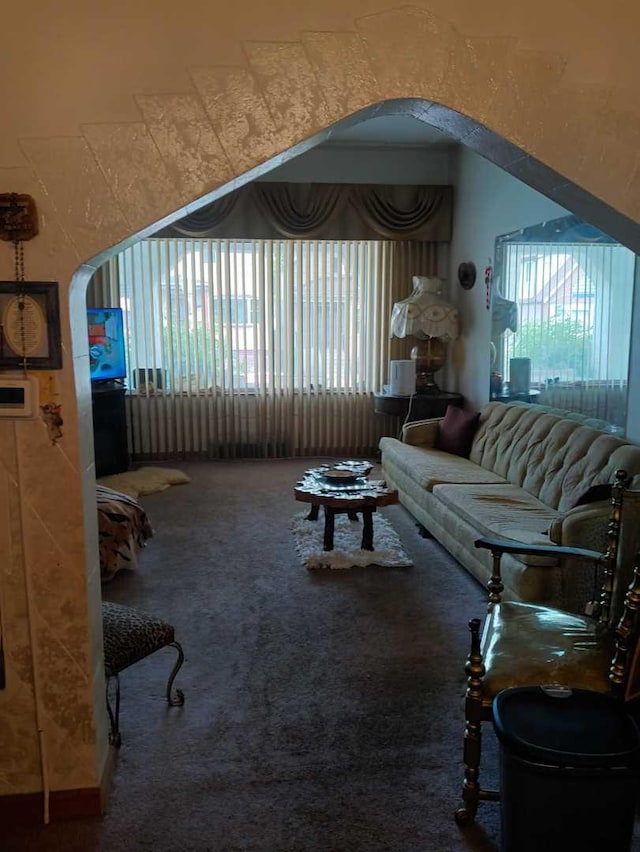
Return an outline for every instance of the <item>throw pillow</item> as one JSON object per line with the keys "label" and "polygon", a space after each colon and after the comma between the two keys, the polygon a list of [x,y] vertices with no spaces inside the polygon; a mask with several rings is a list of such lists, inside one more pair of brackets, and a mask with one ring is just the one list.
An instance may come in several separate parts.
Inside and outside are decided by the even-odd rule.
{"label": "throw pillow", "polygon": [[435,448],[449,453],[468,458],[470,453],[473,439],[477,428],[479,417],[479,412],[473,412],[450,405],[447,409],[444,417],[440,423]]}
{"label": "throw pillow", "polygon": [[603,483],[601,484],[596,484],[591,486],[582,493],[573,504],[572,508],[588,504],[599,501],[607,500],[611,500],[612,492],[612,485],[609,483]]}
{"label": "throw pillow", "polygon": [[155,468],[156,472],[160,478],[163,478],[172,485],[189,483],[191,481],[189,476],[181,470],[164,468]]}

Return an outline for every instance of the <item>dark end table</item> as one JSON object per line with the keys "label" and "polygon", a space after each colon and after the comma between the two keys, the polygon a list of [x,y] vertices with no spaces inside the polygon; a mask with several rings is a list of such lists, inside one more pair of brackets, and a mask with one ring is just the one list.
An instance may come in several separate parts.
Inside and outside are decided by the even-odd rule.
{"label": "dark end table", "polygon": [[400,396],[382,393],[374,393],[374,413],[408,418],[407,422],[444,416],[449,405],[460,407],[464,406],[464,397],[457,393],[440,391],[435,393],[425,394],[415,394],[411,397],[407,396]]}

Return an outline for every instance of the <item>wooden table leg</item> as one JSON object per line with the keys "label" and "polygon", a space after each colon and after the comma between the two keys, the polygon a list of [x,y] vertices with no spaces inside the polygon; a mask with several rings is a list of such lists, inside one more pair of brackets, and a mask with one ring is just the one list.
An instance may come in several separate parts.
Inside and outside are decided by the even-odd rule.
{"label": "wooden table leg", "polygon": [[362,509],[363,521],[363,531],[361,547],[364,550],[374,551],[373,542],[373,512],[376,509],[367,508]]}
{"label": "wooden table leg", "polygon": [[312,504],[309,513],[306,518],[306,520],[315,521],[318,519],[319,511],[319,504]]}
{"label": "wooden table leg", "polygon": [[349,511],[348,514],[347,512],[349,520],[354,521],[358,521],[358,517],[357,512],[353,511]]}
{"label": "wooden table leg", "polygon": [[329,551],[333,550],[334,544],[334,521],[335,517],[334,510],[327,506],[324,507],[325,518],[324,541],[324,550]]}

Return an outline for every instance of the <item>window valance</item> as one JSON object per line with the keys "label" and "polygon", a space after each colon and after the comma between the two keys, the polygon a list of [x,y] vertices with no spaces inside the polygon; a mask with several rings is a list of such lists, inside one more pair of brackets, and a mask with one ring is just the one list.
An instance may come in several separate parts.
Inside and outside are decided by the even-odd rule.
{"label": "window valance", "polygon": [[245,186],[217,200],[157,233],[157,237],[277,239],[284,237],[292,239],[385,239],[439,241],[451,241],[453,188],[449,186],[411,185],[256,182]]}

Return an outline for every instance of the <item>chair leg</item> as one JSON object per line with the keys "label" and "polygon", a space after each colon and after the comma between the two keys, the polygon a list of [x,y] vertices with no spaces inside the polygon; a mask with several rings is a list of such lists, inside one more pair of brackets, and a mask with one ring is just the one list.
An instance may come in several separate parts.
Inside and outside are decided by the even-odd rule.
{"label": "chair leg", "polygon": [[182,706],[185,700],[183,690],[177,689],[172,694],[172,686],[176,676],[184,661],[184,654],[180,643],[176,641],[170,643],[170,647],[175,647],[178,653],[178,657],[171,672],[167,683],[166,694],[167,701],[170,706]]}
{"label": "chair leg", "polygon": [[455,819],[458,825],[465,826],[474,822],[481,794],[479,782],[481,751],[482,695],[482,680],[485,670],[480,649],[480,619],[473,619],[468,623],[471,634],[471,649],[465,668],[468,677],[465,704],[465,725],[463,758],[465,766],[462,794],[463,804],[455,811]]}
{"label": "chair leg", "polygon": [[120,685],[119,676],[116,672],[114,676],[116,685],[115,700],[115,713],[111,706],[109,692],[110,677],[106,677],[106,703],[110,724],[109,743],[116,748],[120,747],[122,742],[119,730],[120,694]]}

